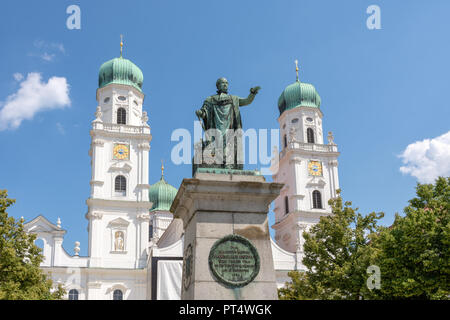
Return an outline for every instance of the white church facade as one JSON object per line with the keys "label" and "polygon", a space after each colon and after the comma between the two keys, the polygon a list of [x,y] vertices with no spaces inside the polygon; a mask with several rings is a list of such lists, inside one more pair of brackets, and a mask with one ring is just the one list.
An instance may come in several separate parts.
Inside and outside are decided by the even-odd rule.
{"label": "white church facade", "polygon": [[[152,185],[149,184],[149,156],[152,137],[147,114],[143,109],[144,95],[142,91],[143,73],[136,65],[121,56],[102,64],[99,73],[99,85],[96,96],[98,105],[90,132],[91,142],[89,153],[91,160],[91,190],[85,217],[88,221],[88,253],[86,257],[79,256],[80,243],[76,241],[73,254],[66,252],[62,245],[66,231],[61,226],[60,220],[55,224],[40,216],[26,223],[25,228],[43,241],[44,262],[40,265],[56,284],[62,284],[67,292],[66,299],[79,300],[109,300],[180,299],[182,274],[184,229],[180,219],[173,219],[170,207],[177,193],[177,189],[166,182],[162,168],[161,180]],[[274,263],[278,287],[282,287],[289,278],[286,273],[291,270],[302,270],[303,246],[302,232],[319,221],[320,217],[332,213],[327,200],[336,196],[336,191],[339,187],[337,158],[339,154],[331,133],[328,134],[328,143],[324,144],[320,98],[314,86],[299,81],[297,75],[297,80],[283,91],[278,102],[282,151],[275,165],[273,181],[285,184],[279,197],[274,201],[275,223],[275,240],[271,240]]]}

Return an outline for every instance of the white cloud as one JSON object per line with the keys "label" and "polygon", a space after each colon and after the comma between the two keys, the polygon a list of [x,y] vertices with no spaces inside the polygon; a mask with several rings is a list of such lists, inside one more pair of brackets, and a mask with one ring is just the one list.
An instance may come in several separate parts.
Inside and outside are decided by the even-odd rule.
{"label": "white cloud", "polygon": [[450,176],[450,131],[442,135],[432,139],[426,139],[421,141],[417,141],[407,146],[406,148],[400,156],[404,165],[399,170],[404,174],[409,174],[417,178],[422,183],[433,183],[438,176]]}
{"label": "white cloud", "polygon": [[14,129],[18,128],[23,120],[31,120],[35,114],[41,111],[55,109],[61,109],[70,106],[71,102],[69,96],[69,86],[65,77],[51,77],[47,83],[41,79],[41,73],[29,73],[26,79],[21,82],[19,90],[15,93],[7,97],[6,101],[0,111],[0,131],[8,129]]}
{"label": "white cloud", "polygon": [[53,60],[55,56],[55,54],[50,54],[46,52],[43,52],[45,53],[39,56],[44,60],[49,62]]}
{"label": "white cloud", "polygon": [[57,49],[58,50],[62,53],[65,53],[65,48],[63,44],[59,43],[52,43],[52,47]]}
{"label": "white cloud", "polygon": [[15,80],[15,81],[19,82],[23,79],[23,75],[20,73],[15,73],[14,72],[13,77]]}
{"label": "white cloud", "polygon": [[65,130],[63,126],[60,122],[57,122],[56,125],[57,129],[60,134],[65,135]]}
{"label": "white cloud", "polygon": [[53,61],[56,56],[57,53],[60,53],[65,54],[65,48],[63,44],[61,43],[50,43],[43,40],[37,40],[33,41],[33,46],[40,52],[38,53],[30,53],[29,56],[35,56],[39,57],[45,61],[49,62]]}

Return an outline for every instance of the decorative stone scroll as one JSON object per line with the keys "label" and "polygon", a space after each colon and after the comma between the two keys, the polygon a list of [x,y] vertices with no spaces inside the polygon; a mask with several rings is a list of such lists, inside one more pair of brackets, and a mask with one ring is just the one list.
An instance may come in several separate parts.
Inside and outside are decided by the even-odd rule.
{"label": "decorative stone scroll", "polygon": [[253,281],[259,272],[260,266],[260,258],[256,249],[248,239],[238,235],[232,234],[216,241],[210,251],[209,258],[209,266],[211,271],[218,281],[230,287],[235,288],[246,286],[248,284]]}

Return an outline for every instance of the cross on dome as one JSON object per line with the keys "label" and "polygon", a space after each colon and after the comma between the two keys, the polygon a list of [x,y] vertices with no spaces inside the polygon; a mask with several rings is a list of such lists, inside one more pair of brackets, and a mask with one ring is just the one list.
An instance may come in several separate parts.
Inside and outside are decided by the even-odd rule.
{"label": "cross on dome", "polygon": [[120,47],[120,57],[122,57],[123,45],[123,36],[121,33],[120,38],[121,38]]}

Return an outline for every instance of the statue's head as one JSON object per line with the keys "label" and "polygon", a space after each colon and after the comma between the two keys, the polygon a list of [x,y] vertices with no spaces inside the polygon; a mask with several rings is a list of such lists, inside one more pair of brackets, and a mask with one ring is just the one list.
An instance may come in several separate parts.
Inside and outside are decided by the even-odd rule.
{"label": "statue's head", "polygon": [[223,78],[219,78],[216,82],[217,93],[227,93],[228,91],[228,82],[226,78],[222,77]]}

